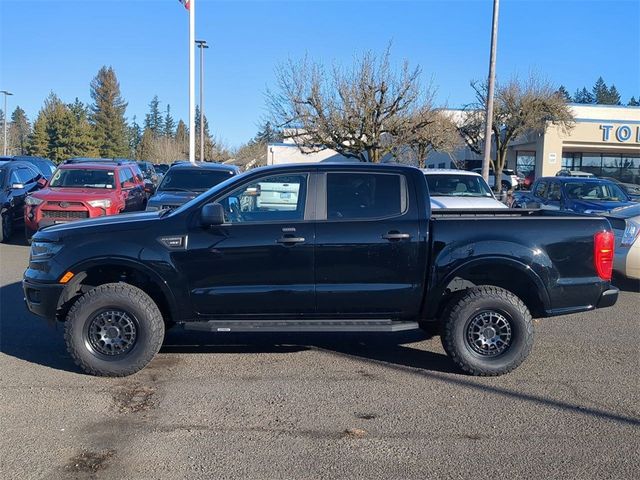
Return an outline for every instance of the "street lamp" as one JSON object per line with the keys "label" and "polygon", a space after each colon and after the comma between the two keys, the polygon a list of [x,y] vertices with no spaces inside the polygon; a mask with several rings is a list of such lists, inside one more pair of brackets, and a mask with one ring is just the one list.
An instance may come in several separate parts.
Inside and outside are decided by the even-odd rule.
{"label": "street lamp", "polygon": [[195,42],[200,50],[200,133],[200,161],[204,161],[204,126],[203,93],[204,64],[204,49],[209,48],[205,40],[196,40]]}
{"label": "street lamp", "polygon": [[1,90],[0,93],[4,94],[4,124],[3,128],[4,132],[3,155],[6,156],[7,154],[7,96],[13,95],[12,93],[5,90]]}

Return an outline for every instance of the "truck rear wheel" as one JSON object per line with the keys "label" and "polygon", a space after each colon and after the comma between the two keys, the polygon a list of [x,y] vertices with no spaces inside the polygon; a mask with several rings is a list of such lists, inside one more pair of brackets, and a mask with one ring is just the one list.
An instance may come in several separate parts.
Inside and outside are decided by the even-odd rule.
{"label": "truck rear wheel", "polygon": [[453,300],[444,312],[442,342],[446,352],[461,369],[473,375],[482,376],[495,376],[507,373],[518,367],[528,357],[533,344],[534,334],[532,318],[525,304],[511,292],[494,286],[482,286],[469,289]]}
{"label": "truck rear wheel", "polygon": [[68,351],[76,362],[85,372],[93,375],[115,377],[131,375],[145,367],[153,358],[161,347],[164,336],[164,321],[158,307],[146,293],[138,288],[125,283],[111,283],[96,287],[78,299],[70,309],[66,319],[65,336]]}

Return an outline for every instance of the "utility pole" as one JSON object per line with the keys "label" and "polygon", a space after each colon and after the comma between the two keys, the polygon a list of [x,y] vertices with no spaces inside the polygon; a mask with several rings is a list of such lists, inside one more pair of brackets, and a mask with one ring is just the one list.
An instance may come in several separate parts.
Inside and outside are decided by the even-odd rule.
{"label": "utility pole", "polygon": [[200,115],[200,161],[204,161],[204,105],[203,96],[204,74],[204,49],[209,48],[205,40],[196,40],[196,44],[200,50],[200,107],[199,105]]}
{"label": "utility pole", "polygon": [[195,163],[195,4],[195,0],[189,0],[188,4],[189,14],[189,160],[191,163]]}
{"label": "utility pole", "polygon": [[[489,182],[489,172],[491,153],[491,140],[493,113],[494,99],[495,69],[497,42],[498,26],[499,0],[493,0],[493,13],[490,57],[488,81],[488,86],[486,112],[484,154],[482,168],[482,175],[485,181]],[[500,179],[494,179],[494,187],[501,185]]]}
{"label": "utility pole", "polygon": [[3,128],[4,132],[3,155],[6,156],[7,154],[7,115],[8,117],[7,108],[7,96],[13,95],[12,93],[5,90],[1,90],[0,93],[4,94],[4,123]]}

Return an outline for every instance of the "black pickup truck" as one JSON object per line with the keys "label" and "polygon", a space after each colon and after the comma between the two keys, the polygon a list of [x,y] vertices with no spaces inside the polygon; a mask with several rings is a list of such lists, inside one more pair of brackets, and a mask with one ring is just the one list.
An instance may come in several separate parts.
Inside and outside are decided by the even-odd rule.
{"label": "black pickup truck", "polygon": [[67,348],[79,366],[91,375],[125,376],[144,368],[160,349],[166,328],[177,324],[189,329],[214,332],[293,331],[351,332],[392,331],[420,328],[439,331],[446,352],[462,370],[475,375],[499,375],[513,370],[529,355],[533,340],[532,317],[546,317],[612,306],[617,300],[618,290],[610,285],[614,239],[608,220],[523,210],[431,212],[427,184],[421,170],[395,165],[347,164],[313,164],[261,168],[233,177],[177,209],[109,217],[46,228],[35,235],[23,284],[28,310],[43,317],[64,322]]}

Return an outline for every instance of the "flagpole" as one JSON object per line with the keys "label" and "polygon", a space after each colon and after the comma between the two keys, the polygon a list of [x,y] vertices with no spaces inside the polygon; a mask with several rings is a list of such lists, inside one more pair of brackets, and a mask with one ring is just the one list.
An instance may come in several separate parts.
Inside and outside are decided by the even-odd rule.
{"label": "flagpole", "polygon": [[195,163],[195,106],[195,4],[195,0],[190,0],[189,3],[189,160],[191,163]]}

